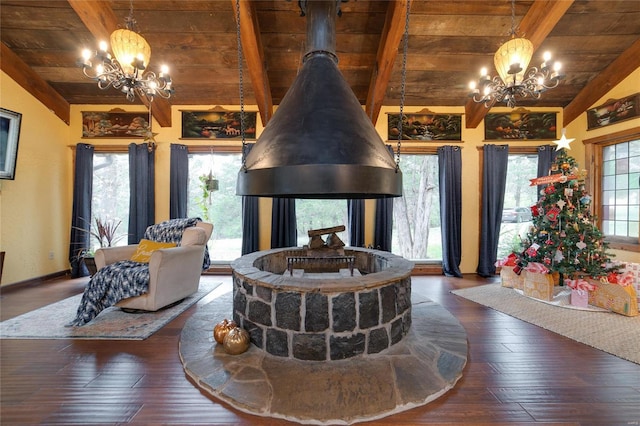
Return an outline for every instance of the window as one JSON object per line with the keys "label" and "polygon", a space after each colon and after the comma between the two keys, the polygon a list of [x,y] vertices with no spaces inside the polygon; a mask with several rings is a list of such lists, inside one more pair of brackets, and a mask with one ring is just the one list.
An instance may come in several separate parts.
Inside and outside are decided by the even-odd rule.
{"label": "window", "polygon": [[640,126],[598,137],[584,140],[588,168],[587,173],[587,191],[592,197],[593,211],[598,217],[598,226],[605,236],[610,248],[640,252]]}
{"label": "window", "polygon": [[531,224],[532,216],[530,208],[537,200],[537,186],[530,186],[530,179],[537,177],[537,164],[538,158],[537,154],[510,154],[508,160],[506,183],[497,257],[499,259],[504,258],[512,252],[521,252],[520,240],[525,237]]}
{"label": "window", "polygon": [[[208,246],[211,260],[215,262],[229,262],[241,256],[242,244],[242,197],[236,195],[236,186],[237,174],[241,167],[241,153],[191,153],[189,157],[189,178],[188,189],[189,193],[187,210],[189,217],[199,217],[205,221],[213,223],[214,229]],[[210,173],[218,180],[218,190],[208,192],[204,181]]]}
{"label": "window", "polygon": [[[128,234],[129,208],[129,162],[128,153],[101,153],[95,152],[93,159],[93,183],[91,206],[92,218],[91,229],[95,229],[95,219],[98,218],[103,222],[117,227],[115,234],[122,237],[116,240],[114,245],[125,245],[129,242],[126,236]],[[93,251],[100,247],[100,243],[93,235],[90,243]]]}
{"label": "window", "polygon": [[[347,200],[300,199],[296,199],[297,245],[301,247],[309,243],[308,231],[314,229],[328,228],[341,225],[348,226]],[[346,231],[335,234],[342,240],[345,245],[349,245]],[[321,237],[326,240],[326,234]]]}
{"label": "window", "polygon": [[602,202],[601,211],[602,225],[601,230],[605,236],[614,237],[624,240],[629,239],[637,241],[639,233],[640,208],[640,138],[627,142],[623,142],[602,147],[602,173],[601,177],[602,193]]}
{"label": "window", "polygon": [[411,260],[423,260],[436,261],[442,259],[438,179],[438,155],[412,154],[403,154],[401,158],[401,167],[403,175],[403,196],[394,199],[393,212],[392,252]]}

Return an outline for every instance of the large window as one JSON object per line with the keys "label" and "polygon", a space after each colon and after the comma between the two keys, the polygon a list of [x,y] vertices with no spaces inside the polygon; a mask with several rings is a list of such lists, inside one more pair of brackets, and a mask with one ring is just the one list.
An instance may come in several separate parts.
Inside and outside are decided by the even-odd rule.
{"label": "large window", "polygon": [[[225,262],[231,261],[241,256],[242,244],[242,197],[236,195],[236,186],[237,174],[241,166],[241,153],[194,153],[189,155],[188,217],[199,217],[205,221],[213,223],[214,227],[211,239],[208,245],[212,261]],[[205,181],[210,172],[218,181],[218,190],[212,191],[207,190]]]}
{"label": "large window", "polygon": [[[117,237],[113,245],[125,245],[129,242],[126,236],[128,232],[129,202],[129,160],[128,153],[94,153],[93,166],[93,185],[91,210],[92,214],[91,223],[91,229],[96,232],[96,218],[107,226],[116,227],[115,233]],[[100,247],[100,242],[92,235],[90,242],[92,251]]]}
{"label": "large window", "polygon": [[408,259],[436,261],[442,259],[438,177],[438,155],[410,154],[402,154],[401,159],[401,167],[403,175],[403,196],[394,199],[393,214],[392,252]]}
{"label": "large window", "polygon": [[598,226],[603,233],[611,248],[640,252],[640,126],[630,129],[594,138],[584,140],[588,170],[587,178],[588,192],[593,198],[593,205],[592,210],[599,220]]}
{"label": "large window", "polygon": [[602,226],[601,230],[604,235],[632,241],[638,241],[640,214],[640,139],[618,143],[602,147],[602,173],[601,177],[602,193],[602,205],[601,210]]}
{"label": "large window", "polygon": [[525,237],[531,224],[532,216],[530,207],[537,202],[537,186],[530,186],[530,179],[537,177],[537,154],[510,154],[508,160],[506,183],[497,257],[498,259],[503,258],[512,252],[521,252],[521,239]]}

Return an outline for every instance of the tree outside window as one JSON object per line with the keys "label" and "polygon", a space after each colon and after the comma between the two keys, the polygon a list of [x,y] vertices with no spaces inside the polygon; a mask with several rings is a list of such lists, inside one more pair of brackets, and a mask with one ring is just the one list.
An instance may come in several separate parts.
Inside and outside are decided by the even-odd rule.
{"label": "tree outside window", "polygon": [[[236,195],[236,186],[237,174],[241,166],[241,153],[194,153],[189,155],[188,212],[188,217],[199,217],[205,221],[213,223],[214,227],[208,247],[212,261],[226,262],[234,260],[241,256],[242,242],[242,197]],[[203,177],[207,177],[211,173],[218,181],[218,190],[208,191]]]}
{"label": "tree outside window", "polygon": [[404,154],[401,158],[401,167],[403,175],[403,196],[394,199],[393,214],[392,252],[408,259],[415,260],[428,260],[433,261],[442,259],[438,177],[438,160],[437,155]]}

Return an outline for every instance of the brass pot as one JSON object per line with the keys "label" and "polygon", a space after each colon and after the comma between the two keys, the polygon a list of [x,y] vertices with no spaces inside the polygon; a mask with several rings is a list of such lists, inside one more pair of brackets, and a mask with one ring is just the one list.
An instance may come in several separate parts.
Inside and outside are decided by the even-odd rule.
{"label": "brass pot", "polygon": [[224,347],[225,351],[229,354],[234,355],[240,354],[244,352],[248,349],[250,341],[249,333],[244,329],[237,326],[228,332],[224,339]]}
{"label": "brass pot", "polygon": [[237,324],[231,320],[225,319],[215,325],[213,333],[215,341],[220,344],[223,344],[225,337],[230,330],[237,327]]}

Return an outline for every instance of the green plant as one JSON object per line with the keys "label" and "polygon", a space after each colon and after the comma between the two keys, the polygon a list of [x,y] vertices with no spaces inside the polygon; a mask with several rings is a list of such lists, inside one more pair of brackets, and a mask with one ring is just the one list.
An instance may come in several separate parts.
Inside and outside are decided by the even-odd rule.
{"label": "green plant", "polygon": [[[118,229],[121,224],[121,220],[117,219],[109,219],[105,220],[99,217],[95,217],[94,220],[89,229],[76,227],[75,228],[88,233],[97,240],[101,248],[107,247],[111,247],[119,241],[123,239],[127,234],[117,234]],[[85,250],[85,255],[90,253],[90,250]]]}

